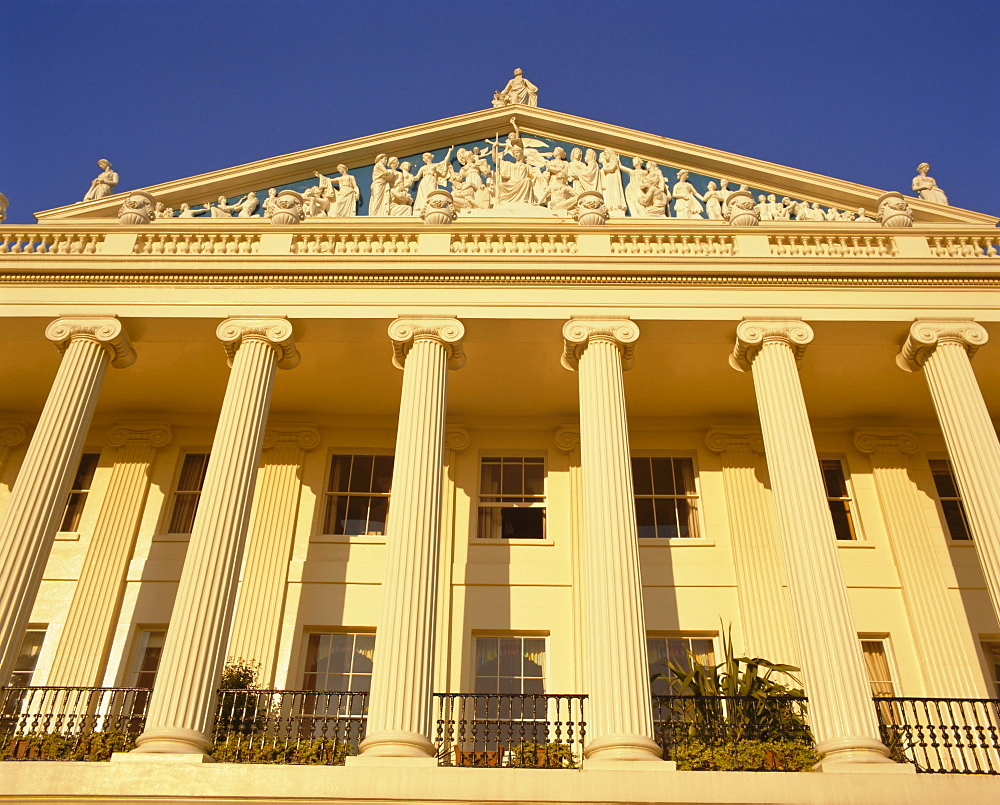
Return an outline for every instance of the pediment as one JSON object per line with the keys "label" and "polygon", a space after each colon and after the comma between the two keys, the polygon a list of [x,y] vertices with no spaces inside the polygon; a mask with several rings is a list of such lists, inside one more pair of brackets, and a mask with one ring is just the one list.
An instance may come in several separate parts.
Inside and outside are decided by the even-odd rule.
{"label": "pediment", "polygon": [[[457,167],[455,156],[459,148],[489,150],[489,142],[511,131],[510,117],[515,114],[522,135],[533,140],[538,154],[549,154],[558,145],[569,155],[573,148],[611,150],[622,156],[622,164],[630,167],[632,156],[657,164],[669,188],[677,182],[677,172],[684,169],[696,191],[704,197],[711,181],[728,180],[729,191],[745,184],[755,197],[771,194],[831,210],[864,210],[874,216],[877,200],[883,190],[743,156],[536,107],[512,106],[490,109],[284,155],[140,189],[177,212],[184,203],[194,208],[223,199],[231,206],[252,192],[262,201],[270,188],[304,191],[319,184],[316,174],[336,176],[338,163],[346,165],[360,192],[356,215],[368,215],[373,165],[379,154],[395,155],[416,173],[422,163],[422,153],[431,152],[434,162],[442,162],[452,146],[451,163]],[[996,225],[997,217],[908,197],[916,223],[959,223]],[[128,192],[36,213],[38,220],[114,218]],[[195,220],[207,220],[205,213]]]}

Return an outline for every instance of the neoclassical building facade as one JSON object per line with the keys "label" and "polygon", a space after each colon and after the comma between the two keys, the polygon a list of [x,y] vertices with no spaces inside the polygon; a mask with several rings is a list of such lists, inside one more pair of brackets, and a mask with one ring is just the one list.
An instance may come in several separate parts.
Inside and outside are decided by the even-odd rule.
{"label": "neoclassical building facade", "polygon": [[[975,775],[914,775],[914,758],[889,745],[875,698],[980,701],[979,741],[949,770],[1000,770],[988,700],[1000,699],[1000,447],[992,417],[1000,408],[1000,364],[990,358],[1000,318],[998,218],[948,206],[921,165],[919,199],[530,106],[509,105],[145,188],[39,212],[37,226],[0,226],[0,335],[7,346],[0,377],[0,679],[14,688],[151,690],[130,704],[136,745],[97,762],[0,763],[0,802],[29,796],[238,800],[250,791],[274,801],[746,801],[895,801],[987,797],[994,782]],[[663,694],[663,661],[719,663],[729,637],[738,653],[799,667],[821,774],[684,773],[665,760],[654,694]],[[339,712],[359,726],[343,767],[214,762],[222,670],[236,658],[253,667],[260,690],[364,693],[365,706]],[[465,752],[444,707],[451,693],[549,699],[545,743],[571,746],[573,772],[510,768],[512,740],[475,739]],[[7,720],[51,711],[20,693],[4,706]],[[461,768],[468,753],[501,768]],[[523,731],[524,711],[499,716]]]}

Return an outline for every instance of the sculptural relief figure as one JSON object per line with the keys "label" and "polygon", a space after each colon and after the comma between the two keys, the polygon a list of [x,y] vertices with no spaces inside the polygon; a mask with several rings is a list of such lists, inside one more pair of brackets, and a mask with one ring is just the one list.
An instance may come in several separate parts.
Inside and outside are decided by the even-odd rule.
{"label": "sculptural relief figure", "polygon": [[444,181],[448,174],[451,156],[455,146],[451,146],[448,151],[443,161],[439,163],[434,162],[433,154],[429,152],[422,154],[423,164],[418,170],[415,176],[417,183],[416,197],[413,204],[414,214],[421,216],[428,196],[431,191],[444,186]]}
{"label": "sculptural relief figure", "polygon": [[490,202],[489,190],[484,180],[493,175],[485,159],[479,154],[477,149],[471,152],[467,149],[461,147],[456,154],[460,167],[458,171],[451,170],[448,177],[452,187],[453,202],[457,211],[462,212],[472,209],[488,209]]}
{"label": "sculptural relief figure", "polygon": [[788,221],[792,220],[792,214],[794,211],[794,203],[789,197],[782,197],[780,204],[772,207],[773,220]]}
{"label": "sculptural relief figure", "polygon": [[228,205],[226,197],[224,195],[219,197],[218,201],[214,206],[210,206],[210,216],[214,218],[219,217],[232,217],[232,212],[236,212],[241,208],[237,205]]}
{"label": "sculptural relief figure", "polygon": [[154,209],[153,216],[154,219],[161,219],[172,218],[174,214],[173,208],[166,207],[162,202],[156,202]]}
{"label": "sculptural relief figure", "polygon": [[912,180],[912,188],[918,195],[921,199],[944,205],[949,205],[947,197],[943,191],[938,187],[936,181],[931,177],[927,175],[930,168],[929,163],[923,162],[917,167],[918,175]]}
{"label": "sculptural relief figure", "polygon": [[610,149],[603,149],[600,156],[600,180],[598,189],[602,192],[610,217],[615,218],[624,217],[627,206],[625,199],[620,166],[620,161],[617,153]]}
{"label": "sculptural relief figure", "polygon": [[852,212],[848,211],[839,212],[836,220],[849,222],[854,220],[854,216]]}
{"label": "sculptural relief figure", "polygon": [[723,220],[724,216],[723,212],[724,198],[722,191],[718,189],[715,182],[709,182],[707,191],[704,196],[698,196],[699,199],[705,203],[706,214],[709,219],[714,220]]}
{"label": "sculptural relief figure", "polygon": [[413,199],[408,191],[417,178],[409,170],[410,166],[409,162],[400,163],[397,157],[393,156],[388,159],[387,166],[392,176],[389,194],[390,201],[389,210],[389,216],[408,216],[413,215]]}
{"label": "sculptural relief figure", "polygon": [[508,105],[507,99],[503,97],[500,91],[494,91],[493,98],[491,104],[493,108],[499,108]]}
{"label": "sculptural relief figure", "polygon": [[180,218],[188,218],[197,216],[209,211],[209,204],[203,205],[201,209],[193,209],[185,202],[180,205],[178,216]]}
{"label": "sculptural relief figure", "polygon": [[632,157],[632,168],[630,168],[621,163],[620,169],[629,175],[629,182],[625,189],[625,200],[630,217],[646,217],[642,201],[642,185],[647,178],[648,174],[641,161],[638,157]]}
{"label": "sculptural relief figure", "polygon": [[767,205],[768,213],[766,219],[762,216],[762,220],[778,220],[778,214],[780,205],[777,201],[775,194],[767,194]]}
{"label": "sculptural relief figure", "polygon": [[497,94],[509,104],[521,104],[534,107],[538,107],[538,88],[524,77],[522,68],[518,68],[514,70],[513,78],[509,80],[504,89],[498,93],[494,93],[494,101],[497,101]]}
{"label": "sculptural relief figure", "polygon": [[234,206],[237,211],[237,217],[242,218],[252,217],[259,205],[259,200],[255,192],[250,192],[237,202]]}
{"label": "sculptural relief figure", "polygon": [[369,209],[368,216],[388,216],[390,204],[390,190],[395,180],[394,172],[387,166],[387,154],[379,154],[376,158],[372,170],[372,181],[370,189]]}
{"label": "sculptural relief figure", "polygon": [[575,206],[578,193],[570,186],[570,163],[566,161],[564,148],[555,147],[552,158],[545,167],[547,180],[545,188],[539,199],[540,203],[545,204],[553,211],[568,211]]}
{"label": "sculptural relief figure", "polygon": [[338,163],[337,168],[339,175],[330,178],[330,182],[337,185],[333,201],[328,212],[328,217],[349,217],[356,216],[358,204],[360,200],[360,191],[354,177],[348,173],[346,165]]}
{"label": "sculptural relief figure", "polygon": [[513,162],[507,160],[507,154],[500,156],[498,146],[495,142],[493,148],[493,156],[497,185],[497,203],[502,204],[533,204],[535,199],[534,190],[534,183],[535,175],[525,156],[523,146],[516,144],[512,146],[509,156],[513,157]]}
{"label": "sculptural relief figure", "polygon": [[697,198],[695,189],[691,183],[687,181],[690,172],[682,169],[677,172],[677,182],[672,189],[672,193],[674,200],[674,213],[676,218],[683,219],[702,218],[702,207]]}
{"label": "sculptural relief figure", "polygon": [[[718,186],[723,210],[725,210],[731,192],[729,189],[730,180],[721,177],[718,181]],[[741,186],[741,189],[746,189],[745,186]]]}
{"label": "sculptural relief figure", "polygon": [[110,161],[104,159],[99,159],[97,165],[102,168],[102,173],[93,180],[89,189],[82,200],[83,202],[99,199],[111,194],[119,181],[119,175],[113,171]]}
{"label": "sculptural relief figure", "polygon": [[262,203],[262,216],[270,218],[272,213],[276,199],[276,188],[268,188],[267,194]]}
{"label": "sculptural relief figure", "polygon": [[877,223],[875,219],[868,216],[864,208],[858,208],[856,216],[854,218],[855,222],[871,224]]}
{"label": "sculptural relief figure", "polygon": [[577,147],[572,149],[569,161],[569,176],[572,187],[579,192],[582,189],[577,185],[578,181],[577,177],[580,171],[584,169],[583,152],[581,148]]}
{"label": "sculptural relief figure", "polygon": [[329,196],[325,194],[321,186],[317,185],[305,189],[302,194],[302,203],[303,213],[307,218],[328,217],[331,202]]}
{"label": "sculptural relief figure", "polygon": [[772,220],[771,216],[772,214],[770,203],[769,205],[764,194],[758,194],[756,207],[760,220]]}

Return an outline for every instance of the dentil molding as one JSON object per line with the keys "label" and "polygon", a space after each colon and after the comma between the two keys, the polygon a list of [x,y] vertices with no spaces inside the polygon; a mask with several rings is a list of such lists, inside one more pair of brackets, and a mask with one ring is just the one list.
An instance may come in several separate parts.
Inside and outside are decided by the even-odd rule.
{"label": "dentil molding", "polygon": [[393,345],[393,365],[403,370],[406,358],[415,341],[419,339],[429,339],[438,342],[448,351],[448,368],[454,370],[462,368],[466,361],[462,340],[464,336],[464,325],[456,318],[433,318],[411,317],[395,319],[389,326],[388,333]]}
{"label": "dentil molding", "polygon": [[982,325],[971,320],[917,320],[911,325],[908,336],[896,358],[897,365],[904,370],[910,372],[919,371],[927,359],[940,344],[957,344],[964,348],[971,360],[977,350],[988,341],[988,333]]}
{"label": "dentil molding", "polygon": [[116,368],[126,368],[136,361],[136,354],[120,320],[116,317],[65,317],[52,321],[45,330],[45,337],[54,342],[60,354],[64,353],[74,339],[86,339],[96,342],[103,347],[110,357],[112,366]]}
{"label": "dentil molding", "polygon": [[580,357],[592,340],[612,341],[618,348],[621,356],[622,370],[627,371],[634,367],[634,342],[639,338],[639,330],[636,324],[627,318],[614,317],[604,318],[595,317],[591,318],[572,318],[563,325],[564,350],[561,359],[562,366],[571,371],[576,371]]}
{"label": "dentil molding", "polygon": [[291,369],[298,365],[300,356],[294,341],[292,325],[287,319],[280,317],[254,318],[235,317],[224,320],[217,328],[216,335],[222,342],[226,352],[229,365],[232,366],[236,353],[244,340],[252,339],[265,341],[274,349],[278,359],[277,366],[282,369]]}
{"label": "dentil molding", "polygon": [[800,319],[790,319],[784,320],[744,318],[737,327],[737,334],[735,347],[729,358],[730,365],[735,369],[742,372],[749,371],[753,361],[765,343],[772,342],[780,342],[790,346],[796,360],[801,360],[807,346],[813,339],[814,335],[811,327]]}

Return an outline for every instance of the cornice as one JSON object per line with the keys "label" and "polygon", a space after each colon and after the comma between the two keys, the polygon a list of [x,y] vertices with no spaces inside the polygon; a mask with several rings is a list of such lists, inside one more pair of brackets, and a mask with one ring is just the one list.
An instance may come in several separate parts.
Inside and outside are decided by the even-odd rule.
{"label": "cornice", "polygon": [[564,348],[561,360],[562,365],[571,371],[577,371],[579,359],[591,341],[598,340],[610,341],[615,344],[619,351],[623,371],[627,371],[634,367],[634,342],[639,338],[639,329],[636,324],[627,318],[617,317],[606,318],[594,317],[572,318],[564,324],[562,331],[564,342]]}
{"label": "cornice", "polygon": [[116,317],[64,317],[51,322],[45,330],[45,337],[54,342],[60,354],[65,352],[74,339],[85,339],[98,343],[107,353],[114,368],[126,368],[135,362],[136,354],[120,320]]}
{"label": "cornice", "polygon": [[905,371],[914,372],[920,370],[929,356],[942,344],[960,345],[972,359],[979,347],[988,342],[988,333],[982,325],[970,320],[918,320],[913,323],[896,359],[899,366]]}
{"label": "cornice", "polygon": [[809,325],[798,319],[765,319],[745,318],[737,327],[736,342],[733,353],[729,357],[730,365],[738,371],[750,371],[753,360],[766,342],[781,342],[791,349],[796,361],[801,360],[804,354],[806,346],[813,340],[813,331]]}
{"label": "cornice", "polygon": [[107,440],[108,444],[115,447],[120,447],[128,443],[144,443],[156,448],[162,447],[169,443],[172,437],[172,433],[170,423],[165,421],[124,421],[116,424],[108,433]]}
{"label": "cornice", "polygon": [[465,332],[463,324],[457,319],[412,316],[398,318],[390,324],[388,331],[393,347],[393,365],[400,369],[404,368],[406,358],[416,340],[427,339],[437,342],[448,351],[448,369],[455,370],[462,368],[466,361],[462,341]]}
{"label": "cornice", "polygon": [[244,340],[254,339],[263,341],[269,344],[277,355],[277,368],[286,369],[294,368],[300,362],[300,355],[295,345],[291,323],[286,318],[270,317],[233,317],[225,320],[219,324],[216,334],[223,344],[229,365],[233,364],[237,351]]}

